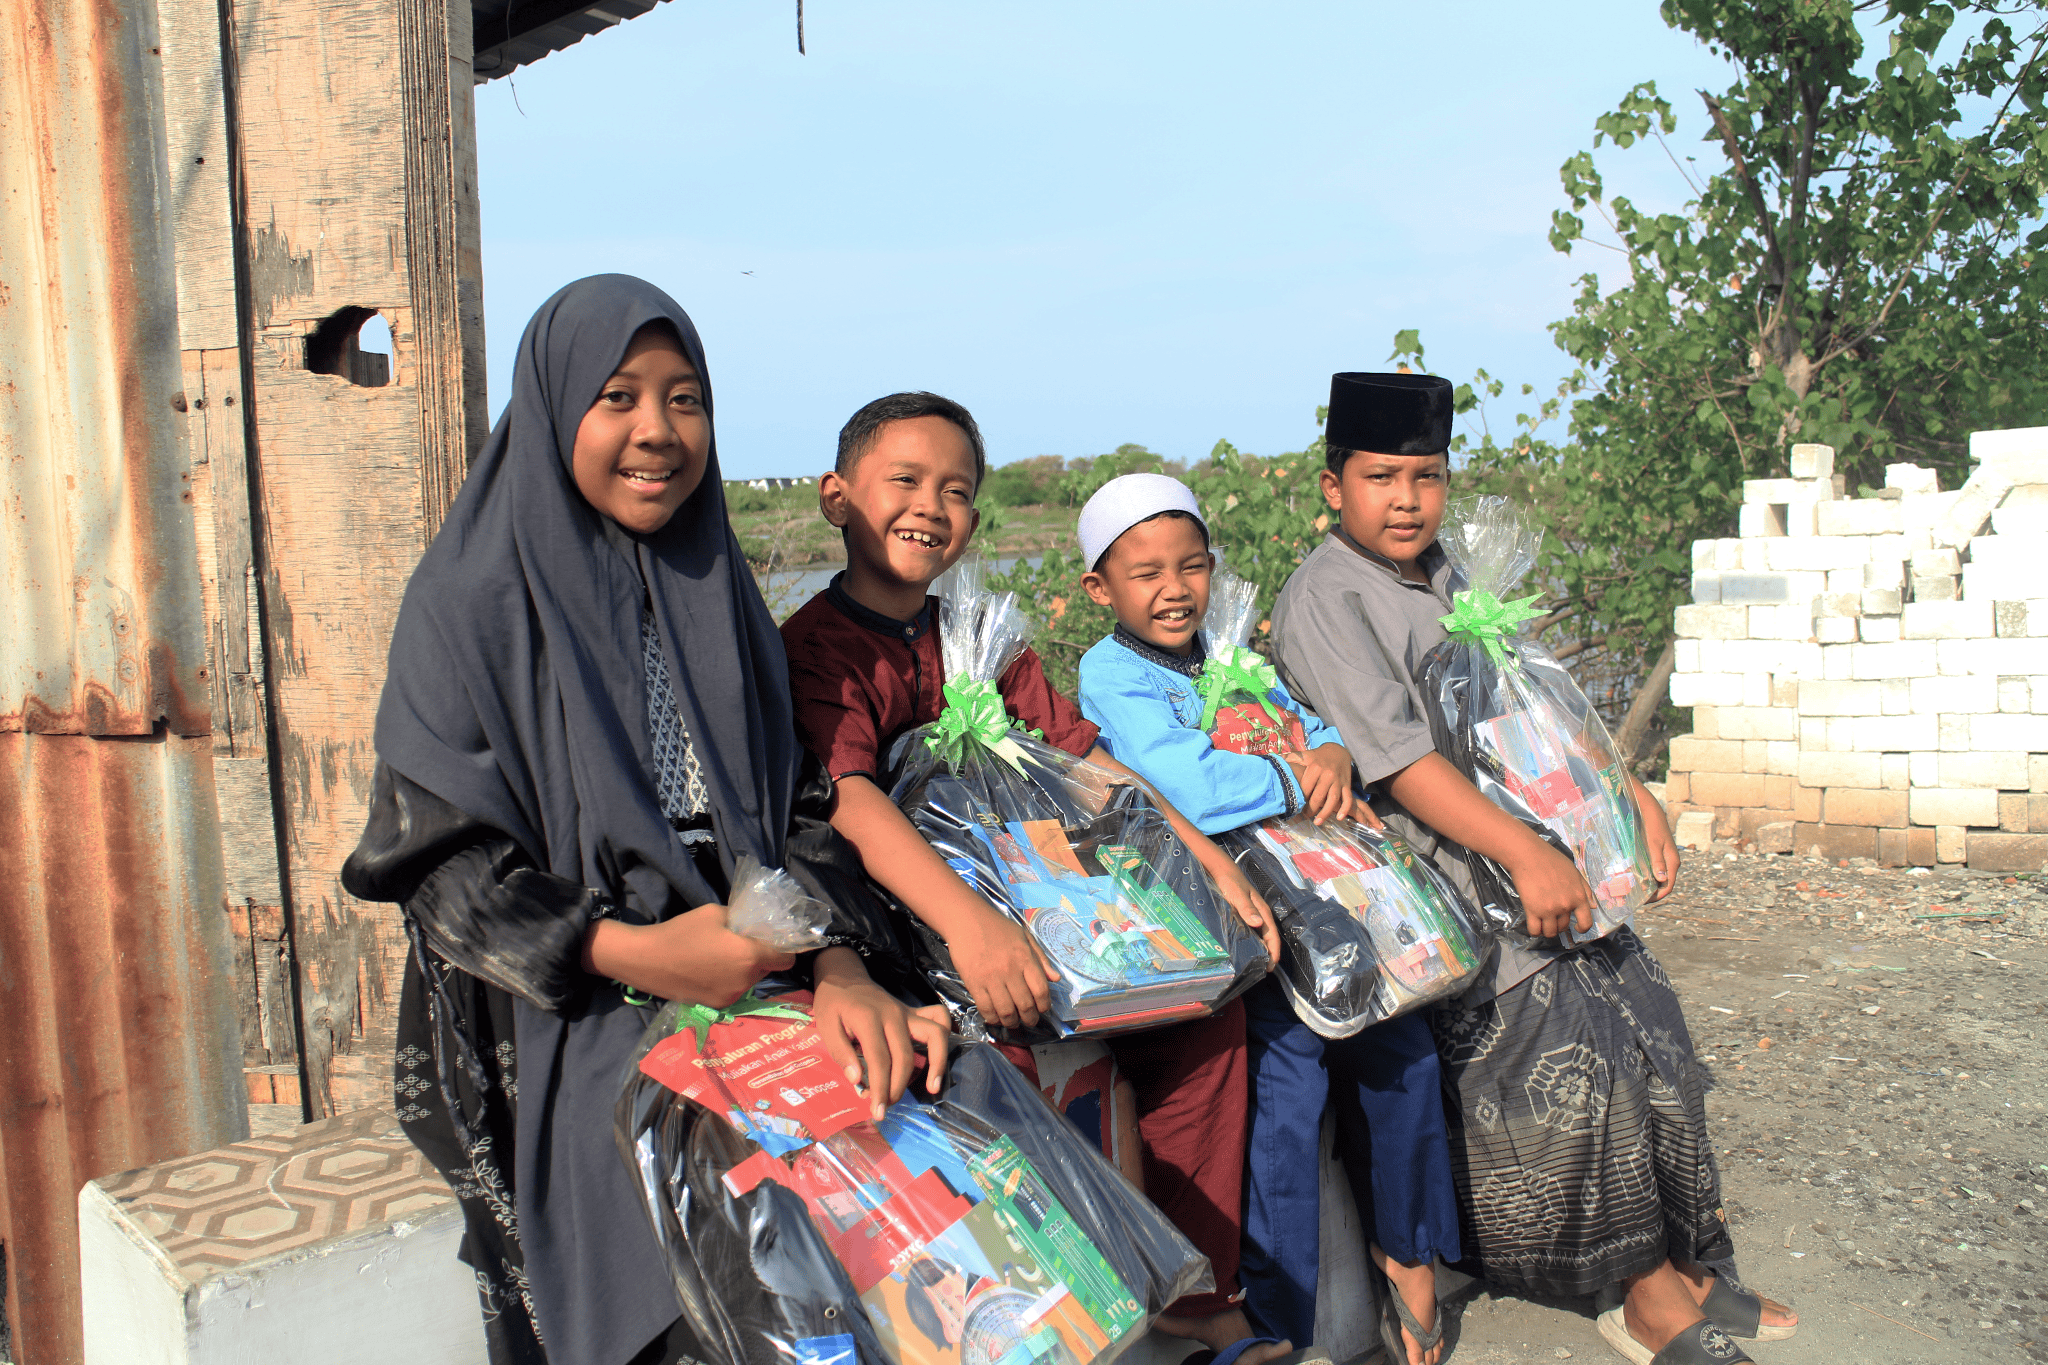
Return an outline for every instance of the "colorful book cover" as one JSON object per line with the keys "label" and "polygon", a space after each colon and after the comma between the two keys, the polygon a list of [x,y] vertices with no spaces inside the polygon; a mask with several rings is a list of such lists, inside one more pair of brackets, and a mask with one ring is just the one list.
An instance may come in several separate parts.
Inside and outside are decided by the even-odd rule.
{"label": "colorful book cover", "polygon": [[1319,827],[1299,817],[1291,820],[1263,822],[1257,836],[1282,862],[1296,884],[1346,908],[1365,928],[1387,985],[1420,993],[1477,965],[1463,931],[1451,921],[1413,865],[1412,853],[1398,863],[1382,857],[1380,849],[1346,837],[1342,825]]}
{"label": "colorful book cover", "polygon": [[1057,821],[1036,820],[976,826],[1005,882],[1004,893],[1063,976],[1053,985],[1062,1016],[1100,1028],[1121,1024],[1138,1015],[1161,1021],[1201,1013],[1213,988],[1233,974],[1228,954],[1168,885],[1146,885],[1147,865],[1132,847],[1113,844],[1078,849]]}
{"label": "colorful book cover", "polygon": [[901,1101],[879,1125],[861,1124],[804,1149],[789,1166],[763,1152],[733,1168],[725,1182],[739,1194],[771,1179],[798,1193],[850,1278],[887,1353],[900,1365],[1088,1365],[1143,1322],[1143,1308],[1008,1138],[999,1138],[966,1159],[939,1122],[912,1101]]}
{"label": "colorful book cover", "polygon": [[732,1125],[771,1153],[781,1154],[827,1137],[869,1117],[869,1104],[826,1053],[823,1039],[809,1020],[744,1014],[732,1020],[711,1025],[701,1043],[697,1029],[685,1029],[658,1042],[640,1062],[640,1071],[667,1087],[725,1115]]}
{"label": "colorful book cover", "polygon": [[1501,765],[1503,783],[1573,851],[1602,909],[1626,914],[1649,880],[1647,851],[1639,838],[1630,784],[1607,748],[1593,733],[1591,720],[1577,721],[1539,700],[1535,706],[1474,724],[1476,735]]}

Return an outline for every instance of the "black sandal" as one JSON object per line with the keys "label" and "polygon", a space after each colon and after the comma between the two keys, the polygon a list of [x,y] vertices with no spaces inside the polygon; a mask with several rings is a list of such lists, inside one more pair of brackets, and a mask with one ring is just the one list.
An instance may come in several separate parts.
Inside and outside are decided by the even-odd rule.
{"label": "black sandal", "polygon": [[1615,1351],[1636,1365],[1739,1365],[1742,1361],[1754,1365],[1753,1360],[1734,1339],[1711,1318],[1704,1318],[1677,1333],[1661,1350],[1653,1353],[1628,1331],[1621,1306],[1600,1313],[1597,1323],[1602,1336]]}
{"label": "black sandal", "polygon": [[1712,1287],[1701,1304],[1701,1311],[1728,1334],[1739,1338],[1770,1341],[1788,1340],[1796,1334],[1797,1326],[1767,1325],[1762,1323],[1763,1302],[1760,1296],[1737,1287],[1717,1275]]}

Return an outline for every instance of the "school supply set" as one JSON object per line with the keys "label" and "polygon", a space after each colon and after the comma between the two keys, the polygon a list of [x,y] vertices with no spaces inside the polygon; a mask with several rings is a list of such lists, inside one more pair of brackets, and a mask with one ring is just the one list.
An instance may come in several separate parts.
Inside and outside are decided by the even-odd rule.
{"label": "school supply set", "polygon": [[[1285,952],[1276,971],[1296,1016],[1322,1037],[1339,1038],[1465,989],[1485,959],[1491,928],[1469,910],[1451,884],[1395,834],[1352,820],[1330,820],[1320,826],[1303,813],[1266,820],[1217,836],[1278,916]],[[1280,759],[1306,751],[1301,719],[1271,702],[1277,672],[1246,645],[1256,613],[1256,586],[1226,571],[1215,574],[1203,630],[1207,660],[1196,686],[1205,703],[1201,723],[1216,748]]]}
{"label": "school supply set", "polygon": [[[937,721],[906,736],[897,747],[890,796],[967,884],[1029,931],[1059,974],[1046,1027],[1057,1036],[1128,1031],[1211,1013],[1264,975],[1265,950],[1227,905],[1148,795],[1125,777],[1013,729],[996,682],[1022,652],[1031,629],[1011,594],[988,592],[981,561],[970,558],[955,568],[942,590],[940,630],[947,707]],[[981,1024],[942,939],[909,916],[932,980],[970,1036]]]}
{"label": "school supply set", "polygon": [[905,1097],[874,1122],[869,1101],[830,1059],[802,994],[763,1000],[750,996],[725,1011],[678,1003],[665,1006],[646,1034],[615,1111],[615,1131],[686,1312],[711,1365],[1084,1365],[1112,1359],[1179,1296],[1214,1288],[1207,1262],[991,1045],[967,1044],[954,1055],[939,1100]]}
{"label": "school supply set", "polygon": [[[1517,636],[1520,623],[1536,616],[1536,594],[1513,602],[1506,597],[1534,566],[1542,537],[1505,496],[1487,496],[1461,501],[1441,529],[1439,541],[1464,580],[1443,623],[1451,634],[1425,655],[1418,676],[1436,747],[1487,796],[1576,861],[1595,894],[1594,927],[1586,934],[1570,928],[1561,938],[1569,946],[1599,938],[1623,924],[1656,890],[1646,834],[1629,775],[1594,705],[1563,665],[1543,645]],[[1507,870],[1475,852],[1469,861],[1482,899],[1504,908],[1513,924],[1523,925],[1524,913]],[[1530,941],[1518,927],[1516,940]]]}

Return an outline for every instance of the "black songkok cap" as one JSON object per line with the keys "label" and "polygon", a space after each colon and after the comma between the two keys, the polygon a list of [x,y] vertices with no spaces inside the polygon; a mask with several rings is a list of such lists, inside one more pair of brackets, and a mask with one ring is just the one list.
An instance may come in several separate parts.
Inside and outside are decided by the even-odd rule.
{"label": "black songkok cap", "polygon": [[1443,377],[1408,373],[1345,373],[1333,374],[1325,433],[1326,445],[1332,448],[1395,455],[1431,455],[1447,453],[1452,434],[1453,388]]}

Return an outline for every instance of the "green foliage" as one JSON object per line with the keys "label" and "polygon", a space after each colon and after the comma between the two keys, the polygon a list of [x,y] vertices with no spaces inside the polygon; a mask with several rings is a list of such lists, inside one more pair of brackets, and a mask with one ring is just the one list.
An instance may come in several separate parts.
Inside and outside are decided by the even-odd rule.
{"label": "green foliage", "polygon": [[[1459,390],[1459,407],[1480,422],[1478,438],[1461,442],[1467,481],[1524,496],[1548,521],[1546,573],[1579,638],[1604,645],[1623,674],[1634,671],[1669,638],[1672,607],[1686,599],[1689,541],[1732,533],[1743,479],[1784,474],[1794,441],[1831,444],[1850,486],[1882,484],[1885,463],[1908,460],[1938,468],[1951,488],[1966,474],[1966,437],[1972,429],[2037,423],[2048,408],[2048,272],[2033,259],[2048,243],[2041,202],[2048,187],[2048,24],[2041,0],[1973,0],[1956,6],[1904,0],[1664,0],[1663,17],[1731,64],[1734,82],[1718,95],[1701,91],[1713,172],[1701,178],[1666,142],[1678,119],[1653,82],[1639,84],[1595,124],[1594,148],[1656,143],[1695,193],[1681,213],[1651,214],[1607,193],[1592,150],[1574,155],[1560,170],[1570,208],[1554,215],[1550,241],[1563,253],[1585,244],[1622,253],[1628,272],[1612,291],[1585,275],[1571,313],[1551,330],[1579,368],[1559,391],[1496,435],[1485,409],[1503,388],[1483,372]],[[1395,345],[1420,360],[1420,337],[1403,332]],[[1547,439],[1552,419],[1568,414],[1569,438]]]}
{"label": "green foliage", "polygon": [[1066,461],[1059,455],[1040,455],[997,467],[989,471],[981,496],[987,504],[1011,507],[1042,505],[1053,501],[1056,487],[1065,473]]}

